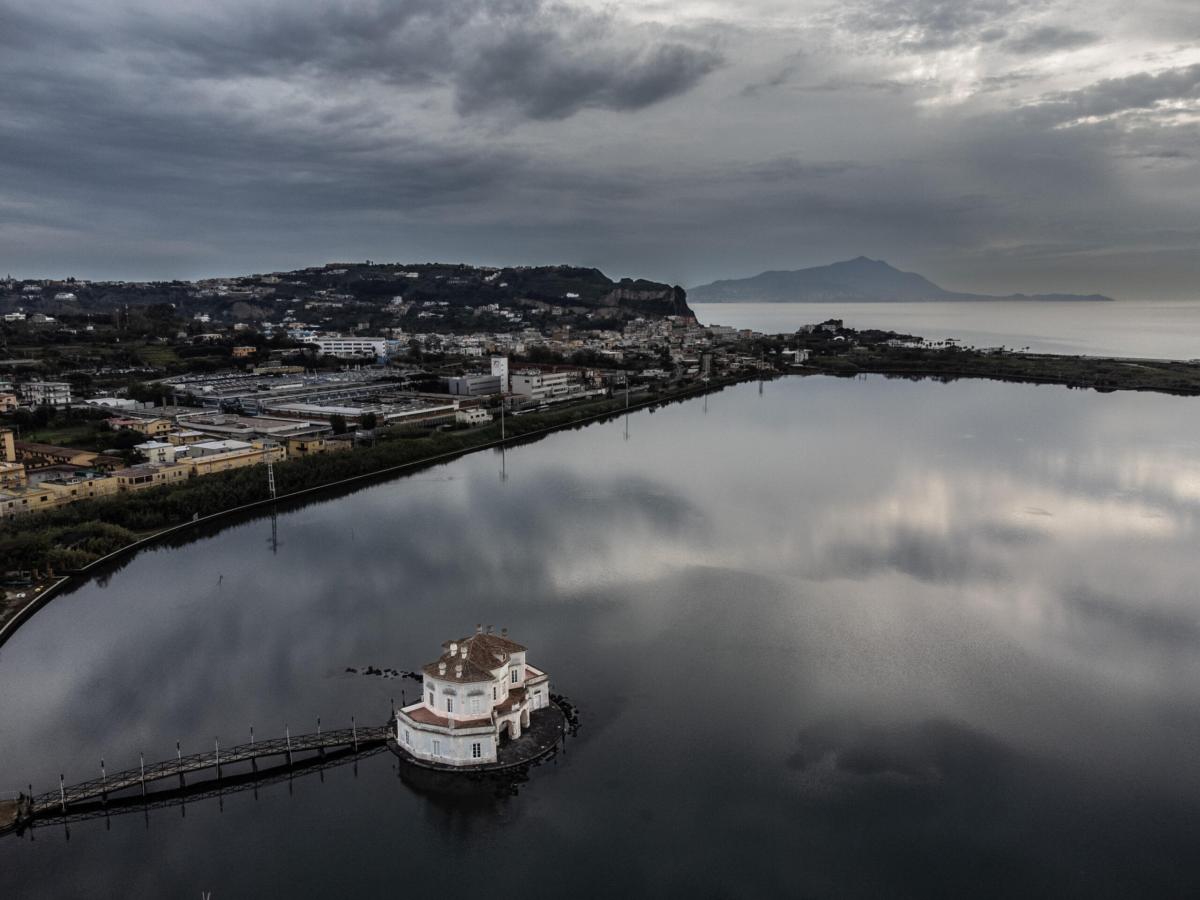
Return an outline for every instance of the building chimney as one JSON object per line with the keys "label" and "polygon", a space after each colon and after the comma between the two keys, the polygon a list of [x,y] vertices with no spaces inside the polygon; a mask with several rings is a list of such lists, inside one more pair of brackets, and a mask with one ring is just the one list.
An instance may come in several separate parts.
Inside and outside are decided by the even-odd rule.
{"label": "building chimney", "polygon": [[463,672],[463,665],[460,663],[456,665],[455,670],[456,677],[461,679]]}
{"label": "building chimney", "polygon": [[439,675],[446,675],[446,662],[439,662],[438,667]]}
{"label": "building chimney", "polygon": [[464,660],[468,657],[468,647],[466,644],[462,644],[460,650],[461,648],[461,655]]}
{"label": "building chimney", "polygon": [[458,646],[456,642],[451,642],[449,650],[451,656],[457,655],[458,650]]}
{"label": "building chimney", "polygon": [[486,628],[486,633],[490,635],[491,634],[493,630],[493,626],[489,624]]}
{"label": "building chimney", "polygon": [[476,634],[481,634],[483,631],[483,626],[481,623],[477,623],[476,630]]}
{"label": "building chimney", "polygon": [[501,631],[501,635],[505,637],[507,637],[508,631],[507,627],[502,627]]}

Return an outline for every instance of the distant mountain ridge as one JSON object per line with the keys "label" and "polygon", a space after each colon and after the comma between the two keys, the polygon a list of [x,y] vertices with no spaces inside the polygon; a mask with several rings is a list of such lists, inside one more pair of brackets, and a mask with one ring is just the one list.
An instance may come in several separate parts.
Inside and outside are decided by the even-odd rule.
{"label": "distant mountain ridge", "polygon": [[1043,294],[1014,294],[1001,296],[948,291],[919,274],[901,271],[883,261],[860,256],[854,259],[827,265],[789,271],[768,271],[749,278],[721,280],[689,289],[688,298],[693,302],[862,302],[973,301],[987,300],[1076,301],[1110,301],[1114,298],[1096,294],[1085,295],[1057,293]]}

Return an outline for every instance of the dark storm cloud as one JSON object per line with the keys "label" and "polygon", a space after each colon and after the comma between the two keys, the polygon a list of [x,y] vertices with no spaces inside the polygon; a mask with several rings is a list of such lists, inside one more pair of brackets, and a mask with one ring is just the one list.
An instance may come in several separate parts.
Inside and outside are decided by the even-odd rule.
{"label": "dark storm cloud", "polygon": [[[694,284],[748,269],[788,268],[866,253],[939,274],[932,260],[986,258],[1013,280],[976,284],[960,269],[964,290],[1120,290],[1089,275],[1109,245],[1186,250],[1198,231],[1189,216],[1196,127],[1158,107],[1194,102],[1193,57],[1160,40],[1128,50],[1101,16],[1086,18],[1058,0],[803,0],[785,14],[768,0],[673,5],[591,0],[331,0],[300,4],[278,0],[65,0],[49,5],[0,0],[0,271],[124,277],[200,275],[303,265],[333,257],[442,258],[492,263],[572,261],[623,273]],[[1082,46],[1092,30],[1113,49],[1113,66],[1094,61],[1094,86],[1082,88],[1059,51]],[[1060,279],[1021,280],[1034,253],[1082,262]],[[1127,65],[1156,45],[1158,73],[1129,77]],[[1190,268],[1171,275],[1177,285],[1195,284]],[[1112,122],[1095,110],[1123,108]]]}
{"label": "dark storm cloud", "polygon": [[1057,124],[1151,110],[1163,103],[1200,100],[1200,63],[1191,66],[1174,68],[1156,74],[1142,73],[1119,78],[1104,79],[1081,89],[1053,94],[1029,108],[1038,121]]}
{"label": "dark storm cloud", "polygon": [[591,52],[581,48],[564,53],[541,33],[519,30],[480,50],[457,79],[457,107],[463,114],[510,104],[535,119],[561,119],[589,106],[621,110],[638,109],[687,90],[718,65],[720,58],[715,52],[698,50],[678,44],[660,45],[629,53]]}
{"label": "dark storm cloud", "polygon": [[898,47],[908,51],[926,51],[943,49],[995,39],[1003,32],[997,24],[1017,10],[1028,5],[1028,0],[883,0],[852,11],[847,19],[853,29],[894,34],[898,39]]}
{"label": "dark storm cloud", "polygon": [[1001,47],[1008,52],[1020,55],[1041,54],[1073,49],[1092,44],[1100,40],[1100,36],[1093,32],[1049,25],[1032,29],[1012,38],[1002,41]]}
{"label": "dark storm cloud", "polygon": [[609,16],[536,0],[460,0],[448,3],[431,0],[405,0],[393,3],[360,2],[312,11],[288,5],[272,6],[247,20],[240,7],[214,6],[195,16],[150,17],[127,24],[128,33],[142,44],[170,50],[154,62],[180,74],[226,78],[234,76],[365,78],[403,86],[447,85],[454,91],[456,109],[465,114],[494,109],[513,110],[533,118],[559,119],[589,107],[619,110],[639,109],[687,91],[722,62],[713,49],[670,40],[622,25]]}

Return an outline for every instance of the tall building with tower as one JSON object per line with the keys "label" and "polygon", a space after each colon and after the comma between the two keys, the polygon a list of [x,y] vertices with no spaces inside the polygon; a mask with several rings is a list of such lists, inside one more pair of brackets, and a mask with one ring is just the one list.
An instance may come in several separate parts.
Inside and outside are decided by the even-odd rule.
{"label": "tall building with tower", "polygon": [[500,377],[501,385],[501,391],[507,393],[510,389],[508,357],[491,357],[491,375]]}

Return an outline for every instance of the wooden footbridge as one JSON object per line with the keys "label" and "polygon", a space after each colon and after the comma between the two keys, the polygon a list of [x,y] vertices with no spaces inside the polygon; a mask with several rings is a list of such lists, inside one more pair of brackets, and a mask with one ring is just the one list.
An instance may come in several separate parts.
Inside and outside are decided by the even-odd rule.
{"label": "wooden footbridge", "polygon": [[[184,756],[178,743],[176,758],[148,764],[142,758],[137,768],[108,773],[101,760],[101,777],[68,786],[60,775],[59,789],[35,795],[31,791],[9,804],[8,818],[0,814],[0,831],[20,829],[36,821],[60,821],[94,816],[112,803],[114,807],[139,807],[148,803],[158,804],[185,796],[209,793],[224,786],[249,786],[286,777],[292,768],[317,769],[328,755],[341,764],[348,758],[381,749],[393,731],[391,724],[359,728],[353,724],[351,728],[311,733],[293,736],[285,730],[285,737],[255,742],[252,731],[250,743],[224,748],[215,741],[213,750]],[[259,762],[270,761],[260,774]],[[227,771],[236,766],[240,771],[226,775]]]}

